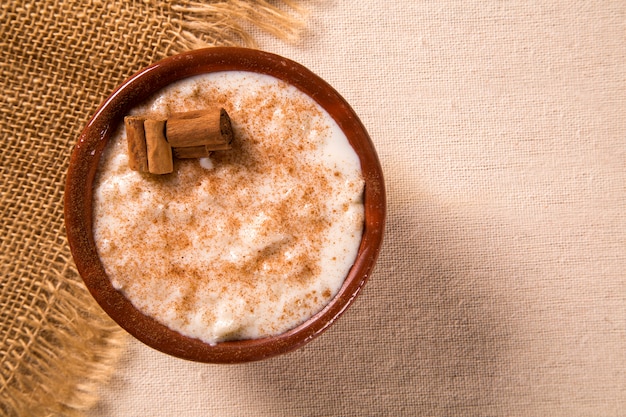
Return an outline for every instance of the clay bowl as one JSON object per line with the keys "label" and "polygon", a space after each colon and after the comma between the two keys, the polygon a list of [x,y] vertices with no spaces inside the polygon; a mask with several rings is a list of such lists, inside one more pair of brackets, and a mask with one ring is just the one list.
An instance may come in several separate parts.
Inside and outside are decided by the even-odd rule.
{"label": "clay bowl", "polygon": [[[386,208],[386,201],[382,170],[372,142],[360,120],[348,104],[331,86],[300,64],[276,55],[251,49],[223,47],[198,50],[167,58],[140,71],[124,82],[97,110],[82,132],[72,153],[66,181],[65,200],[65,221],[69,244],[78,270],[91,294],[108,315],[123,328],[145,344],[170,355],[194,361],[214,363],[233,363],[259,360],[291,351],[309,342],[329,327],[351,304],[362,289],[373,269],[382,241]],[[101,154],[108,141],[129,110],[168,84],[193,75],[225,70],[243,70],[272,75],[295,86],[316,100],[337,122],[358,154],[365,179],[365,229],[356,260],[339,292],[324,309],[299,326],[283,334],[260,339],[222,342],[212,346],[201,341],[181,335],[135,309],[129,300],[112,286],[97,253],[92,230],[92,187]]]}

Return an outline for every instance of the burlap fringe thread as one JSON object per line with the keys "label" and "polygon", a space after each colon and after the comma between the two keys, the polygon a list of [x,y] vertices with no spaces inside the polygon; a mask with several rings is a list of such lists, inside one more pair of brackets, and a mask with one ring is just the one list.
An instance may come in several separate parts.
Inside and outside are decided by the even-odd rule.
{"label": "burlap fringe thread", "polygon": [[[286,41],[295,42],[299,37],[301,30],[305,27],[304,18],[306,10],[298,5],[296,1],[284,0],[280,2],[286,7],[281,7],[264,0],[231,0],[208,3],[189,1],[180,1],[171,6],[171,10],[179,14],[171,20],[172,29],[168,32],[175,39],[172,52],[176,52],[216,45],[229,46],[243,46],[253,47],[257,45],[254,38],[249,32],[248,28],[255,27]],[[285,9],[292,10],[293,14]]]}
{"label": "burlap fringe thread", "polygon": [[[22,355],[12,372],[12,376],[0,390],[1,410],[12,416],[81,416],[97,403],[99,386],[109,379],[124,348],[125,333],[103,314],[76,276],[74,264],[68,259],[65,270],[60,272],[57,287],[50,289],[55,295],[46,308],[45,322],[34,325],[43,329],[36,339],[36,343],[24,347]],[[170,50],[163,51],[163,56],[187,50],[210,46],[255,46],[256,42],[250,32],[254,27],[289,42],[297,40],[300,32],[304,27],[305,10],[294,1],[233,0],[212,2],[177,1],[169,6],[170,15],[165,26],[166,32],[172,38]],[[81,352],[68,358],[65,352]]]}
{"label": "burlap fringe thread", "polygon": [[[70,260],[54,288],[48,289],[54,296],[49,302],[43,323],[34,323],[31,327],[41,329],[35,343],[23,350],[22,361],[14,371],[12,380],[8,381],[2,394],[3,408],[9,415],[26,416],[79,416],[97,402],[97,390],[100,384],[108,380],[123,349],[125,336],[118,326],[104,316],[78,279],[68,279],[67,274],[72,274],[73,264]],[[73,353],[71,357],[64,356],[69,352]]]}

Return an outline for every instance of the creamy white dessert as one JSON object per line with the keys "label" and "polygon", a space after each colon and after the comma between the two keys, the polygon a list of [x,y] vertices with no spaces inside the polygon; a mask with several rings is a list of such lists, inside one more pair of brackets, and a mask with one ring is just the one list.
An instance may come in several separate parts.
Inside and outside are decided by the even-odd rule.
{"label": "creamy white dessert", "polygon": [[315,101],[294,87],[272,77],[248,72],[229,71],[198,76],[170,85],[131,113],[156,118],[166,118],[170,113],[222,106],[229,112],[235,136],[232,150],[215,152],[208,158],[175,161],[173,174],[160,176],[129,170],[124,127],[120,127],[104,151],[94,187],[93,223],[95,241],[101,260],[113,286],[124,294],[139,310],[181,334],[212,344],[227,340],[255,338],[280,334],[296,326],[323,309],[339,290],[355,259],[361,240],[364,220],[363,193],[364,183],[358,157],[338,125]]}

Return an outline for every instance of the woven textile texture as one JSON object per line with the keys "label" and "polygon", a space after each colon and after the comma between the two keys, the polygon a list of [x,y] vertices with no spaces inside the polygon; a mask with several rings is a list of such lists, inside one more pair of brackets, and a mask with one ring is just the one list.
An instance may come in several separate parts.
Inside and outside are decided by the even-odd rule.
{"label": "woven textile texture", "polygon": [[94,416],[448,416],[626,417],[626,2],[607,0],[522,0],[500,1],[464,0],[310,1],[307,30],[294,46],[255,33],[260,47],[301,62],[334,86],[349,101],[367,127],[379,153],[387,184],[389,213],[384,247],[372,277],[357,301],[333,327],[301,350],[263,362],[232,366],[201,365],[170,358],[131,340]]}
{"label": "woven textile texture", "polygon": [[83,126],[102,100],[127,77],[152,62],[178,51],[209,45],[249,45],[253,42],[244,27],[254,25],[287,39],[294,38],[303,23],[292,16],[293,9],[279,2],[269,3],[263,0],[215,2],[157,1],[44,0],[40,1],[4,1],[0,6],[0,142],[2,146],[0,164],[0,267],[2,271],[0,292],[0,414],[8,416],[78,415],[94,403],[96,386],[107,378],[123,346],[123,334],[100,310],[82,285],[72,262],[63,227],[63,188],[70,152]]}

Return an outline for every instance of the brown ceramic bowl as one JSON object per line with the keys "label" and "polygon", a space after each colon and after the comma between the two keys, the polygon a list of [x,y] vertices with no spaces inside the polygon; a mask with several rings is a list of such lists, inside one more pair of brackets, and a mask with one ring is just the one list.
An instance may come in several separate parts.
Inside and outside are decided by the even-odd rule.
{"label": "brown ceramic bowl", "polygon": [[[331,325],[346,309],[360,292],[371,273],[382,242],[386,207],[386,201],[382,170],[373,145],[362,123],[346,101],[328,84],[303,66],[280,56],[251,49],[222,47],[198,50],[167,58],[140,71],[124,82],[98,109],[81,134],[71,156],[65,191],[65,221],[69,243],[78,271],[92,295],[109,316],[123,328],[145,344],[170,355],[195,361],[215,363],[232,363],[259,360],[293,350],[312,340]],[[123,294],[114,289],[98,256],[92,231],[92,187],[101,154],[109,139],[130,109],[147,99],[166,85],[190,76],[225,70],[243,70],[272,75],[297,87],[318,102],[336,121],[359,156],[365,180],[365,227],[357,258],[339,292],[323,310],[294,329],[277,336],[258,339],[222,342],[212,346],[201,341],[181,335],[138,311]]]}

